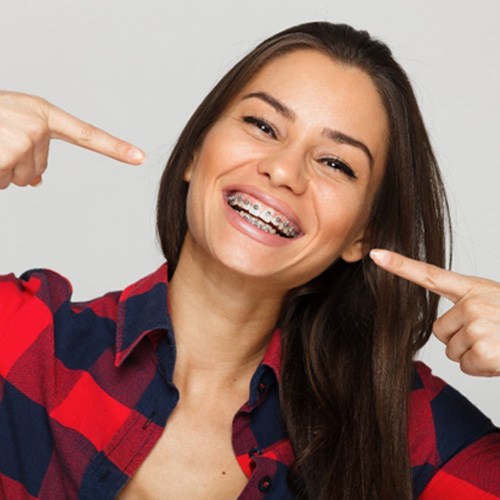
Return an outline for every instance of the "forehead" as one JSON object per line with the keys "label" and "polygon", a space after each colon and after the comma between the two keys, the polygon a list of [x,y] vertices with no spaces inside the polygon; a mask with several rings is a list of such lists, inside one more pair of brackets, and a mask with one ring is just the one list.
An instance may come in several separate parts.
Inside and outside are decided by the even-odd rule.
{"label": "forehead", "polygon": [[298,122],[312,127],[331,128],[353,136],[370,143],[373,149],[378,150],[378,156],[384,156],[388,140],[388,123],[387,114],[379,93],[370,75],[356,66],[344,64],[321,52],[311,49],[302,49],[278,57],[265,64],[243,88],[236,98],[235,103],[241,102],[245,95],[255,92],[266,92],[278,99],[293,111]]}

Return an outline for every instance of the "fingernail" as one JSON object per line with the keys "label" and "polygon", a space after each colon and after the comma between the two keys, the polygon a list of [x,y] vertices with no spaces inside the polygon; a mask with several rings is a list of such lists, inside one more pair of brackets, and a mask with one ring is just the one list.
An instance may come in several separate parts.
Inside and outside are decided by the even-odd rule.
{"label": "fingernail", "polygon": [[384,265],[389,263],[391,255],[389,251],[378,249],[374,249],[369,252],[370,257],[377,263]]}
{"label": "fingernail", "polygon": [[133,147],[128,151],[128,155],[127,156],[129,160],[134,161],[143,161],[145,157],[145,155],[140,149]]}

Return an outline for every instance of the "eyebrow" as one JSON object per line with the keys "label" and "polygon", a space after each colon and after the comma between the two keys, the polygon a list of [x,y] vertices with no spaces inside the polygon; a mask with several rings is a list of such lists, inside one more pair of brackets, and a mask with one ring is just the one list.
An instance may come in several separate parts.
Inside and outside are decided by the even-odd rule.
{"label": "eyebrow", "polygon": [[[368,158],[370,169],[373,167],[374,159],[370,149],[362,142],[342,132],[326,128],[322,131],[321,135],[339,144],[346,144],[357,148],[363,151]],[[296,115],[291,109],[277,99],[265,92],[253,92],[243,96],[242,100],[250,98],[256,98],[260,99],[268,104],[272,107],[285,118],[291,121],[295,121]]]}
{"label": "eyebrow", "polygon": [[322,135],[330,139],[339,144],[347,144],[357,148],[363,151],[366,155],[368,159],[369,163],[370,169],[372,168],[374,163],[374,159],[372,154],[369,148],[362,142],[350,136],[339,131],[334,130],[326,128],[322,130]]}
{"label": "eyebrow", "polygon": [[291,121],[295,121],[296,117],[295,113],[289,108],[278,100],[270,95],[264,92],[252,92],[243,96],[242,100],[250,98],[257,98],[262,100],[271,106],[280,114],[285,118]]}

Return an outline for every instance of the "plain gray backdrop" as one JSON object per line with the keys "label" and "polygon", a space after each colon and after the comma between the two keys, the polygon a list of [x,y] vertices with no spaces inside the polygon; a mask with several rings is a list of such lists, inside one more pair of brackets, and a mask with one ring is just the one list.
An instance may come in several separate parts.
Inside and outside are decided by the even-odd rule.
{"label": "plain gray backdrop", "polygon": [[[229,0],[206,2],[71,0],[0,0],[0,87],[41,95],[70,112],[142,147],[149,156],[143,167],[130,167],[62,143],[53,144],[43,186],[37,189],[12,187],[0,193],[0,273],[23,271],[33,267],[50,267],[69,277],[75,286],[74,298],[81,301],[124,286],[155,269],[163,261],[155,235],[155,203],[158,180],[168,154],[182,127],[200,100],[229,67],[262,38],[291,25],[312,20],[344,22],[369,31],[387,43],[412,79],[448,188],[454,224],[455,258],[453,268],[459,272],[487,277],[500,281],[500,161],[499,157],[500,83],[500,5],[497,0],[465,1],[448,0],[320,1]],[[500,425],[500,379],[471,378],[445,357],[443,345],[433,339],[420,355],[439,374],[463,393]]]}

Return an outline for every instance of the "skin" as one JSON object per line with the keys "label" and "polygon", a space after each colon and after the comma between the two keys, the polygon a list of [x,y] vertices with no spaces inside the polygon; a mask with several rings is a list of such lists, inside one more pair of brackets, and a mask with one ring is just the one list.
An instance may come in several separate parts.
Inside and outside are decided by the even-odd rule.
{"label": "skin", "polygon": [[[367,212],[382,176],[387,140],[386,115],[373,85],[364,72],[338,64],[318,52],[300,51],[273,61],[251,80],[210,131],[185,176],[189,183],[188,208],[189,229],[169,292],[178,351],[174,380],[182,397],[158,443],[123,491],[120,498],[158,498],[168,490],[170,498],[216,498],[237,497],[247,481],[235,460],[231,444],[231,419],[248,398],[248,381],[264,353],[286,291],[318,274],[340,256],[351,262],[363,257],[363,231]],[[379,250],[371,254],[376,263],[387,270],[456,301],[455,307],[435,322],[436,335],[448,344],[447,354],[471,374],[500,375],[500,284],[460,275]],[[37,184],[46,166],[49,140],[56,137],[129,163],[139,163],[145,157],[139,149],[81,121],[41,99],[19,94],[1,93],[0,98],[0,186]],[[229,221],[223,193],[236,185],[242,191],[253,189],[273,202],[298,215],[302,235],[276,247],[247,225],[236,226]],[[324,128],[340,131],[361,142],[370,150],[371,162],[362,148],[325,137]],[[292,120],[262,98],[247,95],[265,92],[294,113]],[[326,159],[334,156],[349,165],[357,174],[355,181]],[[272,126],[273,135],[268,127],[241,118],[256,115]]]}

